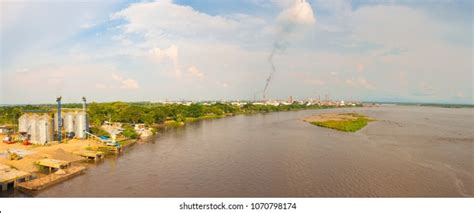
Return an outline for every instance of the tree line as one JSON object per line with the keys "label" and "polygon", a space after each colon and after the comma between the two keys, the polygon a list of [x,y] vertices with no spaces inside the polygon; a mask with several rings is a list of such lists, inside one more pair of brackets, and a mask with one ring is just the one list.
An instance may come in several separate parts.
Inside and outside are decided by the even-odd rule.
{"label": "tree line", "polygon": [[[179,122],[183,122],[188,118],[199,118],[209,116],[219,117],[223,116],[241,114],[247,114],[263,112],[285,111],[306,109],[313,108],[322,108],[322,106],[314,105],[308,106],[304,104],[295,103],[288,105],[281,105],[277,106],[269,105],[258,105],[250,103],[240,106],[224,103],[219,103],[208,104],[196,103],[188,105],[178,104],[167,104],[142,102],[138,103],[117,102],[103,103],[93,103],[88,104],[87,109],[90,123],[94,126],[98,127],[105,121],[116,122],[120,122],[133,124],[138,123],[144,123],[148,125],[160,124],[168,120],[173,120]],[[16,124],[20,116],[25,112],[31,110],[47,110],[54,109],[57,105],[52,104],[48,105],[34,105],[6,106],[0,107],[0,124]],[[63,104],[63,108],[81,108],[82,104]]]}

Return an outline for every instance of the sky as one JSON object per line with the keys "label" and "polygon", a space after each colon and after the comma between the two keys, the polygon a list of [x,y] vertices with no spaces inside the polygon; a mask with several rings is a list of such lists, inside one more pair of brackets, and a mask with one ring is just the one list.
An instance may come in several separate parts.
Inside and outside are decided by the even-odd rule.
{"label": "sky", "polygon": [[0,104],[21,104],[54,103],[56,97],[62,95],[64,102],[80,102],[82,95],[95,102],[118,101],[215,100],[261,100],[267,79],[270,79],[266,93],[267,99],[302,99],[328,96],[338,100],[456,103],[473,104],[473,0],[407,0],[403,1],[385,0],[209,0],[107,1],[6,1],[0,1]]}

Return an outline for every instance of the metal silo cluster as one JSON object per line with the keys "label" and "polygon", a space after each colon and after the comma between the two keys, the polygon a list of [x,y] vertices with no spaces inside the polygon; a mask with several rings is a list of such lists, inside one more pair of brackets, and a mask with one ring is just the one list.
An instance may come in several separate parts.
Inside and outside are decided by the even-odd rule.
{"label": "metal silo cluster", "polygon": [[23,114],[19,119],[19,132],[26,134],[30,142],[34,144],[39,144],[44,145],[48,142],[53,140],[53,121],[51,117],[47,114]]}
{"label": "metal silo cluster", "polygon": [[[63,129],[66,137],[70,139],[75,138],[83,139],[86,138],[84,131],[88,131],[88,125],[86,113],[82,111],[75,111],[73,112],[62,112],[61,114],[63,126]],[[57,120],[58,114],[57,111],[54,115],[55,119],[54,131],[57,132],[58,126],[58,122]]]}
{"label": "metal silo cluster", "polygon": [[31,113],[31,112],[23,114],[18,120],[19,126],[19,131],[23,138],[34,144],[45,144],[56,139],[56,137],[60,144],[64,133],[68,139],[76,138],[83,139],[87,137],[85,131],[89,131],[88,120],[86,110],[86,98],[82,97],[83,103],[82,111],[77,110],[75,111],[67,110],[63,111],[61,108],[61,97],[57,97],[58,107],[54,114],[49,111],[44,111],[40,113],[35,112]]}
{"label": "metal silo cluster", "polygon": [[[55,140],[54,134],[59,134],[58,127],[58,114],[57,112],[52,115],[47,113],[42,114],[32,113],[26,113],[21,116],[18,120],[19,128],[19,132],[25,135],[31,143],[36,144],[44,145],[51,141]],[[87,113],[80,111],[76,111],[74,112],[63,112],[61,116],[62,117],[63,127],[61,134],[63,134],[63,130],[66,137],[71,139],[76,138],[83,139],[87,137],[84,131],[88,131]]]}

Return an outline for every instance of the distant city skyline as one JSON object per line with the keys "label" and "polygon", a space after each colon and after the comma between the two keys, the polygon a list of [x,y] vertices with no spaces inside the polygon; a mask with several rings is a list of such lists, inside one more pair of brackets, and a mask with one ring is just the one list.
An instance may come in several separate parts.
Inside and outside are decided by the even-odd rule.
{"label": "distant city skyline", "polygon": [[83,95],[91,102],[189,100],[252,100],[261,98],[268,80],[267,99],[302,99],[322,97],[327,94],[338,100],[474,104],[473,97],[472,1],[422,1],[306,0],[247,0],[237,1],[215,0],[160,0],[139,2],[134,1],[56,2],[0,2],[0,104],[52,104],[57,96],[63,96],[64,103],[80,103]]}

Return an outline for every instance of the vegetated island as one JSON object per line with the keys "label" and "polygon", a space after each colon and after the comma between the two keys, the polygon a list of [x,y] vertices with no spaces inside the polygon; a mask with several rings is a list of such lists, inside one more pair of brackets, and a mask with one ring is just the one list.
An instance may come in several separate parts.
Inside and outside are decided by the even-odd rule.
{"label": "vegetated island", "polygon": [[315,115],[305,118],[304,121],[308,122],[314,125],[327,128],[348,132],[355,132],[361,129],[366,126],[370,122],[375,120],[369,117],[356,113],[338,113],[340,114],[332,113],[323,114]]}

